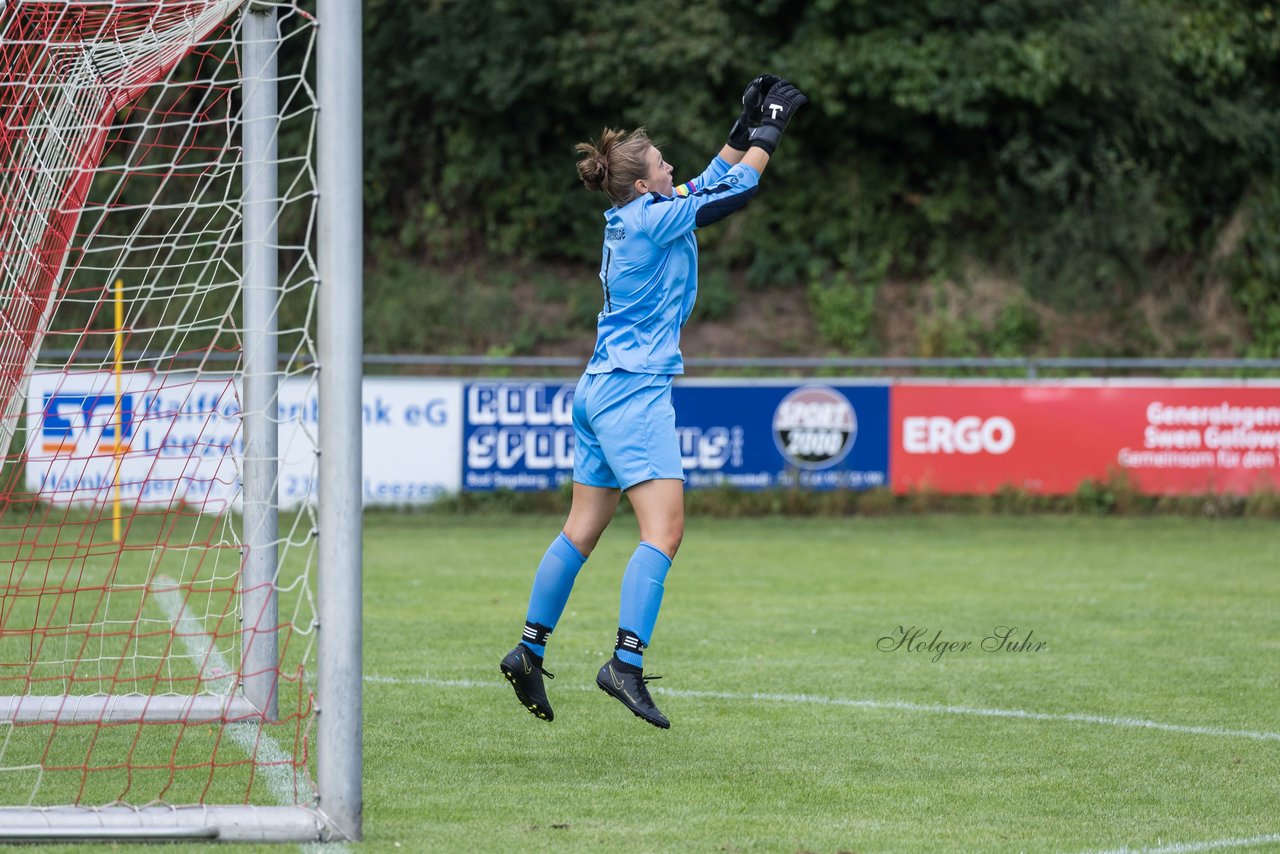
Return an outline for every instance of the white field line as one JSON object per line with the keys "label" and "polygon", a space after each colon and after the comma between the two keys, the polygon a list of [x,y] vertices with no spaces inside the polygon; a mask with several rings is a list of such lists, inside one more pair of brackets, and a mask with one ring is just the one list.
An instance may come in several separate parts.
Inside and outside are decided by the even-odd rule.
{"label": "white field line", "polygon": [[[674,697],[789,703],[841,707],[894,710],[923,713],[993,717],[1053,722],[1068,722],[1153,730],[1185,734],[1241,738],[1262,741],[1280,741],[1280,732],[1237,730],[1208,726],[1189,726],[1128,717],[1103,716],[1079,713],[1045,713],[1014,709],[1003,709],[876,700],[836,698],[805,694],[743,693],[672,689],[653,686],[651,692]],[[365,681],[370,683],[405,684],[460,688],[509,688],[503,680],[496,678],[491,682],[465,679],[455,680],[436,679],[431,677],[399,678],[366,674]],[[563,686],[575,690],[588,690],[587,686]]]}
{"label": "white field line", "polygon": [[[316,791],[305,775],[300,778],[296,795],[292,756],[283,750],[275,739],[257,725],[250,723],[234,723],[226,725],[225,730],[246,755],[255,761],[256,772],[265,777],[272,792],[282,805],[294,804],[297,795],[304,803],[316,800]],[[208,679],[207,684],[216,690],[230,691],[232,687],[233,672],[224,657],[213,646],[213,640],[202,623],[187,613],[175,582],[160,577],[157,582],[170,588],[154,590],[152,594],[178,632],[197,671],[204,673],[227,673],[225,679]],[[342,854],[350,850],[342,843],[308,843],[298,846],[308,854]]]}
{"label": "white field line", "polygon": [[1193,852],[1204,852],[1222,850],[1233,848],[1244,848],[1280,842],[1280,834],[1270,834],[1246,838],[1232,838],[1190,843],[1172,843],[1155,847],[1136,849],[1128,848],[1112,849],[1105,851],[1091,852],[1087,854],[1193,854]]}

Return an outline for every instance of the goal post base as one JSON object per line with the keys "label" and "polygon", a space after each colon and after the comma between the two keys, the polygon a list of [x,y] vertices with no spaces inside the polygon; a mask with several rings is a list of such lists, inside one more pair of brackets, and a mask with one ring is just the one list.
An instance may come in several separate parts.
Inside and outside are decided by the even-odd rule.
{"label": "goal post base", "polygon": [[179,721],[190,724],[256,722],[265,720],[262,712],[242,697],[236,695],[220,696],[180,696],[46,695],[0,697],[0,723],[13,723],[164,722]]}
{"label": "goal post base", "polygon": [[44,843],[64,843],[72,841],[142,841],[197,840],[232,842],[311,842],[335,840],[346,838],[330,827],[318,810],[306,806],[258,807],[239,805],[209,806],[150,806],[142,808],[115,806],[97,808],[65,806],[43,808],[27,807],[0,807],[0,842]]}

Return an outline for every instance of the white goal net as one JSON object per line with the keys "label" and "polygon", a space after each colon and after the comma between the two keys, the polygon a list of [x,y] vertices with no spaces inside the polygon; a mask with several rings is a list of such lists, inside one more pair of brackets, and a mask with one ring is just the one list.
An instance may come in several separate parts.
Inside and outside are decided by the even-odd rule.
{"label": "white goal net", "polygon": [[319,30],[315,2],[243,0],[9,0],[0,3],[0,494],[0,801],[7,806],[0,822],[56,838],[68,823],[76,834],[287,838],[320,835],[316,792],[317,312],[316,48]]}

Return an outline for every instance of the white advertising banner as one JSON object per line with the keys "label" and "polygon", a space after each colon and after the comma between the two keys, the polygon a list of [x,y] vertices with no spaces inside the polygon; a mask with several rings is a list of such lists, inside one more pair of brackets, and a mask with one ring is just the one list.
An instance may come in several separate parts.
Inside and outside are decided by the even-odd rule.
{"label": "white advertising banner", "polygon": [[363,491],[365,506],[428,503],[443,495],[457,493],[461,483],[462,433],[462,381],[417,378],[365,377],[363,384]]}
{"label": "white advertising banner", "polygon": [[[235,376],[186,373],[129,373],[121,375],[118,414],[116,375],[103,372],[35,374],[28,393],[26,487],[44,500],[61,504],[108,503],[117,496],[127,506],[165,506],[182,502],[212,513],[239,506],[240,462],[243,452],[239,381]],[[424,504],[459,489],[461,477],[461,381],[408,378],[366,378],[363,385],[363,492],[365,505]],[[281,382],[279,393],[280,506],[285,509],[317,498],[318,391],[315,377],[294,377]]]}
{"label": "white advertising banner", "polygon": [[[153,506],[186,503],[215,513],[226,508],[239,494],[239,458],[243,452],[238,385],[230,375],[211,376],[192,373],[124,373],[118,378],[110,372],[90,373],[38,373],[31,376],[27,401],[27,488],[49,502],[60,504],[110,503],[117,495],[127,506]],[[117,414],[117,383],[120,403]]]}

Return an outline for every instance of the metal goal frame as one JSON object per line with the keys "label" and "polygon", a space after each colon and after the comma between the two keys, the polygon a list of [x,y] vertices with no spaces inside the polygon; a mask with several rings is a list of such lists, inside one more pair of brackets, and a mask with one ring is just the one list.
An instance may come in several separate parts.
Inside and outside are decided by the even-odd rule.
{"label": "metal goal frame", "polygon": [[[319,385],[318,584],[316,691],[316,801],[311,804],[269,807],[244,805],[0,807],[0,841],[146,840],[299,841],[359,840],[362,836],[362,504],[360,455],[348,452],[361,443],[362,307],[362,13],[360,0],[317,0],[318,33],[316,46],[319,305],[318,309]],[[279,303],[276,242],[277,33],[275,9],[248,0],[242,9],[244,126],[243,185],[243,433],[243,614],[255,616],[242,633],[243,685],[238,693],[227,697],[53,696],[0,697],[0,721],[25,722],[122,721],[251,722],[276,719],[277,663],[275,582],[278,565],[276,308]]]}

